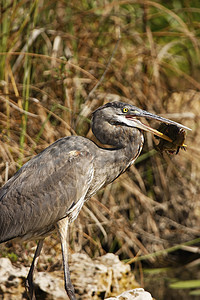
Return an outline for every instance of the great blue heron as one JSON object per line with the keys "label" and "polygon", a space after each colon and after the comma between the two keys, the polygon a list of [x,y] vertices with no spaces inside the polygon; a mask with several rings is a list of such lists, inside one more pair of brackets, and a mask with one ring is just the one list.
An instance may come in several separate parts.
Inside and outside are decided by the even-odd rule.
{"label": "great blue heron", "polygon": [[161,137],[167,138],[166,136],[152,128],[142,123],[138,118],[142,117],[154,119],[169,124],[173,124],[181,128],[190,129],[175,122],[150,113],[128,104],[120,102],[110,102],[99,108],[93,113],[92,120],[92,129],[94,134],[101,143],[113,146],[108,149],[100,147],[90,140],[80,136],[72,136],[59,139],[29,161],[4,185],[0,191],[0,241],[1,243],[14,239],[24,241],[32,239],[39,239],[37,247],[29,273],[26,282],[26,286],[30,299],[35,299],[35,294],[33,286],[33,272],[43,244],[44,238],[52,233],[56,228],[60,236],[64,269],[65,287],[68,297],[72,300],[76,299],[73,286],[70,279],[68,264],[68,255],[67,238],[68,226],[78,215],[85,201],[95,194],[99,189],[112,182],[130,166],[134,162],[141,152],[144,140],[142,130],[148,131]]}

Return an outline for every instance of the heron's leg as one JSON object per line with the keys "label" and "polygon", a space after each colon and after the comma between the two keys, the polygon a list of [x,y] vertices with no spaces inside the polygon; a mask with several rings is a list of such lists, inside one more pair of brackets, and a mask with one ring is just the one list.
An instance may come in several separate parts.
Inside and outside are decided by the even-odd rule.
{"label": "heron's leg", "polygon": [[28,296],[30,300],[34,300],[36,299],[35,296],[33,281],[33,275],[34,269],[37,263],[43,245],[44,239],[40,239],[42,240],[39,240],[34,256],[30,269],[28,275],[26,279],[25,286]]}
{"label": "heron's leg", "polygon": [[69,220],[67,217],[57,222],[58,231],[60,236],[62,250],[63,264],[64,271],[65,285],[65,289],[70,300],[76,300],[74,289],[74,288],[71,282],[69,269],[68,264],[68,252],[67,237]]}

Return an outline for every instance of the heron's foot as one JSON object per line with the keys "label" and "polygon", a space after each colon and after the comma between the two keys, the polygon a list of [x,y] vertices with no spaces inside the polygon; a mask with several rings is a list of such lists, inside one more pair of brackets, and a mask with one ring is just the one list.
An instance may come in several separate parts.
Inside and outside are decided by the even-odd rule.
{"label": "heron's foot", "polygon": [[32,300],[36,300],[34,286],[32,279],[31,281],[29,277],[28,276],[25,282],[25,286],[26,292],[28,296],[29,299]]}
{"label": "heron's foot", "polygon": [[75,292],[74,290],[74,286],[72,284],[70,278],[69,281],[65,283],[65,289],[70,300],[76,300]]}
{"label": "heron's foot", "polygon": [[71,290],[71,288],[66,288],[66,291],[68,296],[70,300],[76,300],[75,291],[74,293],[74,289],[73,286]]}

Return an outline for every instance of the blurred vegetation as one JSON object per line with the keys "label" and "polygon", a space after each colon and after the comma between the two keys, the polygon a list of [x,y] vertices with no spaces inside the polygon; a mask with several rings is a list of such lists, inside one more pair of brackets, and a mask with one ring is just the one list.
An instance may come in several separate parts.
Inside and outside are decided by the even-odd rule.
{"label": "blurred vegetation", "polygon": [[[21,165],[57,139],[65,135],[77,134],[93,138],[90,128],[90,114],[97,107],[108,101],[121,99],[144,109],[171,118],[193,129],[187,136],[187,152],[182,151],[176,156],[162,155],[153,150],[154,137],[145,134],[145,144],[142,154],[134,166],[112,184],[101,191],[84,206],[79,217],[72,225],[70,231],[70,244],[72,251],[84,251],[93,257],[110,251],[119,255],[123,259],[137,257],[168,248],[174,245],[192,240],[199,236],[200,220],[200,190],[199,186],[200,164],[200,136],[199,132],[200,90],[200,2],[187,0],[159,1],[131,1],[87,0],[81,1],[1,0],[0,31],[0,128],[1,132],[0,149],[0,181],[1,185],[16,172]],[[161,256],[148,257],[148,263],[165,266],[172,263],[178,264],[182,259],[180,252],[175,258],[165,254]],[[24,246],[13,243],[7,243],[11,253],[15,252],[24,264],[30,264],[26,252],[21,253]],[[47,241],[45,251],[46,255],[58,246],[57,235]],[[30,242],[26,245],[29,249],[34,244]]]}

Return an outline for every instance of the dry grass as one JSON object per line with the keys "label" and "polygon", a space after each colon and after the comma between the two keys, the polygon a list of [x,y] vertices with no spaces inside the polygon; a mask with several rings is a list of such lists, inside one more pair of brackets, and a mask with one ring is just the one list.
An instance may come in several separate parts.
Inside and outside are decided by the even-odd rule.
{"label": "dry grass", "polygon": [[[78,134],[91,138],[90,123],[90,113],[97,107],[110,100],[121,99],[147,110],[173,119],[193,129],[187,136],[188,150],[172,157],[156,153],[153,149],[153,137],[148,134],[142,154],[134,166],[112,184],[107,187],[85,205],[78,218],[71,227],[70,238],[72,251],[83,251],[94,257],[109,251],[119,254],[123,258],[131,258],[137,255],[142,255],[167,248],[173,245],[194,239],[199,235],[200,219],[200,190],[199,186],[200,164],[200,154],[199,113],[200,109],[199,56],[199,19],[200,6],[190,1],[186,1],[178,7],[167,7],[154,1],[87,1],[73,1],[73,5],[65,1],[17,1],[5,1],[1,4],[0,87],[0,126],[1,130],[0,151],[0,180],[1,186],[25,162],[60,137],[73,134]],[[29,263],[26,253],[21,254],[22,247],[8,242],[9,251],[16,252],[24,263]],[[48,240],[45,252],[48,256],[57,247],[57,237]],[[91,94],[92,89],[96,86],[99,80],[102,80],[95,92]],[[122,36],[119,42],[119,29]],[[155,258],[151,258],[150,262],[155,262]],[[51,266],[55,268],[54,259]],[[29,248],[34,244],[28,243]]]}

